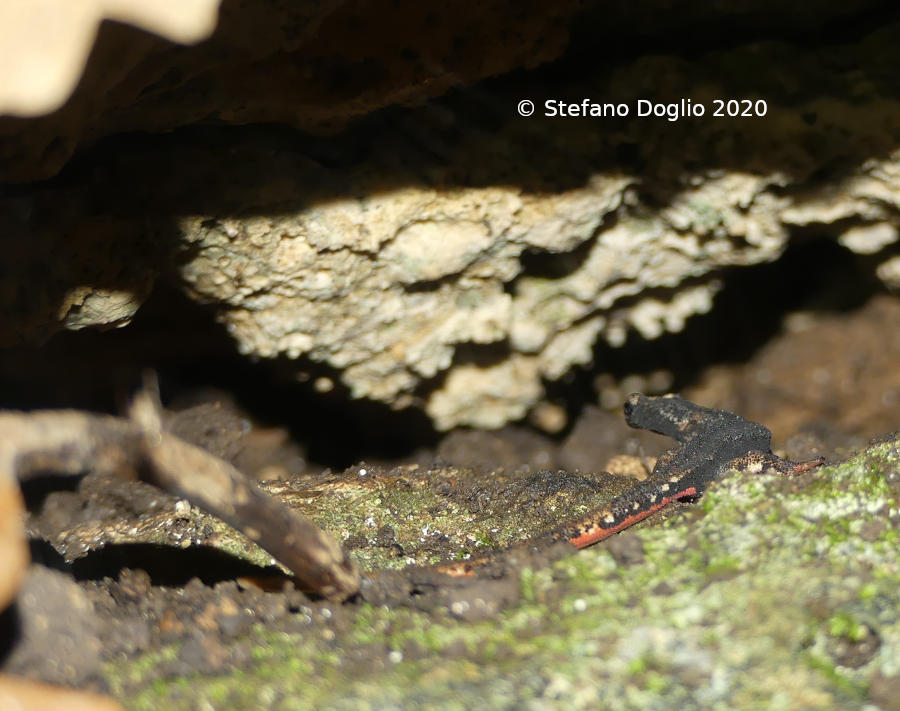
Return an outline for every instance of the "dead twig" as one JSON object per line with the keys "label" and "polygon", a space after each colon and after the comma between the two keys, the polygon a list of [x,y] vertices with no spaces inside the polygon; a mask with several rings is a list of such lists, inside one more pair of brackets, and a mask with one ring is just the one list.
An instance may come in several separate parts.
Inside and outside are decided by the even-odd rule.
{"label": "dead twig", "polygon": [[0,482],[22,481],[48,472],[74,475],[90,471],[101,471],[125,478],[140,478],[186,499],[220,518],[246,535],[271,554],[294,574],[299,586],[308,591],[333,599],[344,599],[358,592],[360,580],[358,570],[335,539],[304,517],[261,491],[235,467],[204,450],[162,430],[159,404],[146,388],[135,399],[127,419],[68,410],[27,413],[0,412]]}

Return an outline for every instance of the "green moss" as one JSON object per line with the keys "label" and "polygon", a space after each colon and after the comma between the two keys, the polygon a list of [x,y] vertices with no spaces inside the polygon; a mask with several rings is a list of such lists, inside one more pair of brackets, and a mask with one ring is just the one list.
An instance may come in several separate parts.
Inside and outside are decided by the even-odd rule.
{"label": "green moss", "polygon": [[[644,550],[641,561],[619,565],[601,544],[542,568],[521,570],[519,603],[476,623],[457,620],[446,609],[427,612],[362,604],[347,608],[349,621],[326,628],[311,626],[307,634],[285,634],[259,627],[244,641],[253,644],[252,663],[240,672],[222,676],[195,676],[187,680],[154,680],[153,671],[160,654],[109,667],[112,690],[132,709],[256,708],[265,696],[267,707],[280,710],[314,708],[458,708],[528,706],[531,702],[546,708],[661,708],[703,702],[703,706],[738,709],[859,707],[872,671],[900,659],[900,616],[895,605],[900,573],[896,523],[881,505],[889,488],[884,478],[899,469],[890,448],[876,448],[851,461],[790,481],[773,476],[730,476],[715,485],[690,515],[674,515],[662,524],[635,528]],[[861,669],[837,667],[818,646],[824,637],[859,643],[874,623],[882,643]],[[414,508],[397,493],[381,492],[374,496],[395,515]],[[861,520],[879,519],[887,529],[873,542],[856,535]],[[382,520],[371,504],[351,499],[352,508]],[[501,539],[523,525],[513,518],[502,524]],[[409,500],[428,507],[428,497],[414,493]],[[870,461],[880,462],[881,474],[866,470]],[[164,653],[173,659],[178,650],[169,647]],[[354,517],[342,513],[348,526]]]}
{"label": "green moss", "polygon": [[868,630],[867,626],[857,620],[847,612],[839,612],[832,616],[827,622],[828,633],[834,637],[841,637],[851,642],[859,642],[866,638],[868,634]]}
{"label": "green moss", "polygon": [[631,661],[628,666],[628,674],[634,676],[638,676],[646,673],[650,666],[647,659],[642,656]]}
{"label": "green moss", "polygon": [[643,675],[643,688],[657,696],[662,696],[665,691],[671,686],[671,675],[659,672],[651,671]]}
{"label": "green moss", "polygon": [[874,582],[869,582],[862,585],[859,590],[858,594],[860,602],[867,602],[872,600],[878,593],[878,587]]}
{"label": "green moss", "polygon": [[[111,664],[107,667],[110,682],[113,693],[119,694],[125,686],[139,682],[151,674],[154,669],[163,662],[170,661],[176,658],[181,645],[168,645],[156,651],[147,653],[133,660],[126,662],[118,662]],[[154,685],[164,683],[155,680]]]}
{"label": "green moss", "polygon": [[829,661],[812,655],[806,654],[804,658],[807,664],[813,669],[822,674],[834,688],[842,694],[855,699],[860,700],[865,698],[867,693],[867,684],[855,680],[842,673]]}
{"label": "green moss", "polygon": [[738,572],[742,570],[743,564],[741,560],[731,555],[726,555],[714,560],[710,561],[707,566],[706,571],[707,576],[712,578],[719,577],[724,577]]}

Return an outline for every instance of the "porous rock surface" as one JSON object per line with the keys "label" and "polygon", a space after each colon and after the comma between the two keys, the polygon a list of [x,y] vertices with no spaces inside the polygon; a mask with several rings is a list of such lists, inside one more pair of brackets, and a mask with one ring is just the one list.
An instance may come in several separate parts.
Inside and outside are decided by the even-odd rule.
{"label": "porous rock surface", "polygon": [[[900,201],[900,94],[895,72],[900,24],[894,23],[846,44],[806,46],[775,42],[708,51],[691,60],[663,55],[639,57],[566,86],[534,76],[472,89],[426,106],[377,116],[331,141],[304,142],[295,134],[246,130],[216,135],[192,134],[103,152],[74,182],[49,185],[0,201],[0,212],[18,235],[5,266],[0,304],[18,316],[6,322],[0,341],[34,340],[61,328],[126,324],[161,274],[175,272],[193,299],[213,305],[242,352],[259,357],[307,358],[331,368],[354,396],[424,408],[438,427],[495,427],[524,415],[543,395],[543,383],[591,361],[597,340],[620,345],[631,331],[648,340],[682,328],[687,318],[710,309],[724,270],[777,259],[795,234],[814,229],[880,264],[876,272],[890,285],[898,284],[896,214]],[[630,105],[628,118],[517,118],[517,100],[530,96],[541,110],[545,98],[586,97]],[[662,95],[688,98],[708,109],[704,118],[636,117],[637,100]],[[765,116],[712,117],[715,98],[743,97],[765,100]],[[46,254],[66,254],[51,265],[46,271]]]}
{"label": "porous rock surface", "polygon": [[[195,217],[180,224],[196,255],[182,270],[187,282],[205,300],[229,305],[222,318],[245,352],[266,357],[306,355],[335,367],[354,395],[404,405],[422,382],[441,376],[425,395],[427,411],[440,429],[462,424],[491,428],[520,417],[542,396],[542,379],[556,380],[574,365],[590,362],[597,338],[620,345],[631,328],[648,339],[681,329],[689,316],[711,308],[720,269],[777,259],[796,228],[813,226],[831,231],[843,245],[860,253],[890,254],[897,235],[892,216],[900,198],[895,149],[878,158],[863,158],[866,143],[891,143],[900,133],[900,105],[874,95],[868,108],[810,96],[803,106],[779,106],[772,97],[766,121],[718,119],[698,127],[687,122],[633,121],[627,125],[645,167],[640,173],[631,169],[594,170],[576,182],[563,161],[577,155],[581,163],[604,163],[616,142],[584,122],[566,126],[528,161],[523,124],[510,121],[503,135],[512,146],[487,158],[522,167],[516,182],[477,179],[498,169],[477,167],[488,142],[467,140],[452,165],[425,165],[429,180],[400,181],[399,188],[378,189],[384,176],[353,170],[341,195],[277,215]],[[673,60],[640,60],[613,78],[603,94],[626,97],[649,71],[670,71],[687,86],[690,77],[706,74],[716,57],[678,71]],[[809,189],[810,177],[836,155],[859,161],[838,178],[838,188]],[[714,153],[723,144],[732,146],[727,167],[703,167],[688,175],[673,167],[681,155],[715,166]],[[524,269],[529,253],[559,260],[556,274]],[[475,343],[497,345],[489,358],[467,357]],[[460,164],[469,167],[469,185],[457,185]],[[662,142],[662,134],[675,132],[685,140]],[[862,120],[866,112],[879,114],[878,124]],[[705,103],[728,88],[710,88]],[[849,95],[856,83],[849,75],[843,89]],[[819,119],[810,125],[802,116],[815,111]],[[665,203],[651,207],[659,194],[668,194]]]}

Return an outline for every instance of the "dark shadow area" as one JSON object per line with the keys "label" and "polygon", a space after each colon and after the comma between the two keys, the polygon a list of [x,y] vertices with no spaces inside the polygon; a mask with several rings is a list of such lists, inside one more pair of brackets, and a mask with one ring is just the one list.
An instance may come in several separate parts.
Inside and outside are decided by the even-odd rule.
{"label": "dark shadow area", "polygon": [[40,509],[46,497],[51,493],[57,491],[63,491],[76,492],[79,487],[84,475],[69,475],[49,473],[45,475],[33,476],[27,480],[19,482],[25,504],[27,510],[32,511]]}
{"label": "dark shadow area", "polygon": [[548,394],[567,403],[573,415],[596,398],[592,380],[599,374],[610,374],[614,380],[667,368],[675,377],[670,391],[678,392],[695,382],[702,371],[713,364],[744,363],[781,330],[784,315],[793,311],[848,312],[855,310],[884,288],[876,278],[868,259],[848,252],[831,238],[811,230],[799,231],[782,257],[772,263],[727,270],[720,275],[723,285],[709,313],[691,316],[680,333],[667,333],[649,342],[632,330],[623,347],[615,348],[602,341],[594,349],[594,368],[574,370],[558,384],[548,383]]}
{"label": "dark shadow area", "polygon": [[[864,34],[878,29],[898,16],[897,4],[884,0],[865,0],[844,6],[836,17],[817,11],[816,6],[767,2],[725,5],[714,8],[701,0],[690,0],[669,5],[651,4],[629,0],[614,0],[610,2],[588,2],[578,22],[573,24],[571,47],[560,64],[568,68],[572,65],[589,65],[599,60],[610,61],[653,47],[653,51],[691,57],[715,49],[728,49],[747,42],[789,42],[800,46],[811,47],[853,35]],[[698,11],[707,16],[698,20]],[[698,41],[685,42],[688,37]]]}
{"label": "dark shadow area", "polygon": [[[309,464],[339,470],[363,460],[388,461],[406,458],[418,449],[435,447],[441,436],[418,407],[399,411],[369,400],[352,400],[335,370],[305,358],[252,361],[237,354],[228,333],[214,321],[211,308],[195,304],[174,290],[158,290],[128,328],[102,333],[87,331],[60,333],[38,351],[23,348],[0,351],[0,386],[7,408],[70,407],[116,412],[140,384],[142,371],[148,367],[158,372],[164,403],[188,403],[195,393],[211,387],[231,394],[239,406],[261,424],[288,427],[293,438],[305,446]],[[617,378],[668,368],[675,376],[674,391],[691,384],[705,367],[715,363],[745,362],[780,329],[782,315],[794,310],[851,311],[882,289],[865,258],[852,255],[829,238],[809,231],[800,233],[783,256],[775,263],[732,269],[720,275],[724,285],[710,313],[690,317],[684,330],[648,342],[632,331],[624,346],[616,349],[601,341],[595,349],[594,368],[573,369],[559,382],[546,382],[549,399],[566,407],[571,425],[556,436],[565,437],[584,405],[597,401],[593,380],[601,372]],[[461,344],[453,361],[491,365],[508,355],[507,345],[501,344]],[[24,487],[29,501],[36,504],[49,490],[77,487],[77,477],[54,477],[43,487],[37,482]],[[533,265],[538,272],[572,268],[569,255],[560,255],[546,264],[535,258]],[[329,392],[318,392],[313,383],[322,376],[334,384]],[[423,391],[440,385],[441,375],[423,383]]]}
{"label": "dark shadow area", "polygon": [[680,390],[694,380],[700,370],[712,363],[738,363],[746,361],[782,328],[781,319],[786,313],[800,309],[831,312],[850,311],[861,306],[875,293],[884,289],[869,269],[854,268],[854,256],[829,238],[817,239],[814,234],[796,238],[780,259],[772,263],[730,270],[722,275],[724,287],[715,297],[713,309],[707,314],[691,317],[682,332],[667,334],[653,341],[645,341],[633,334],[623,349],[600,347],[595,362],[607,364],[613,374],[621,375],[668,367],[676,376],[673,390]]}
{"label": "dark shadow area", "polygon": [[15,603],[0,611],[0,669],[2,669],[13,650],[16,644],[21,637],[22,631],[21,618]]}
{"label": "dark shadow area", "polygon": [[[514,280],[507,284],[507,293],[514,293],[517,279],[525,276],[546,279],[556,279],[568,276],[575,272],[584,265],[596,243],[596,234],[571,250],[559,253],[548,253],[544,251],[533,249],[525,250],[520,257],[521,271]],[[612,226],[614,216],[608,216],[606,223],[598,229],[597,233]]]}
{"label": "dark shadow area", "polygon": [[[119,414],[142,382],[142,373],[149,369],[157,373],[164,404],[174,403],[176,407],[191,403],[207,389],[226,391],[257,424],[288,427],[294,440],[304,444],[310,463],[339,470],[365,459],[391,460],[408,455],[410,448],[435,445],[438,437],[426,415],[420,409],[393,410],[387,405],[369,400],[353,400],[334,369],[306,358],[253,360],[239,355],[229,334],[215,321],[212,309],[195,303],[174,289],[158,288],[127,329],[99,332],[89,330],[59,333],[39,349],[20,347],[0,351],[0,390],[3,407],[18,409],[75,408]],[[42,488],[39,483],[27,486],[37,501],[52,490],[77,486],[77,478],[59,476]],[[315,382],[326,377],[333,386],[329,392],[317,392]]]}
{"label": "dark shadow area", "polygon": [[153,585],[180,587],[196,577],[208,586],[242,577],[259,578],[276,585],[279,580],[291,580],[290,576],[277,566],[258,566],[230,555],[218,549],[207,546],[197,545],[186,548],[152,544],[109,544],[99,549],[92,551],[70,563],[65,560],[48,541],[38,538],[31,538],[28,543],[33,565],[37,564],[72,576],[76,581],[99,580],[106,578],[117,580],[122,569],[140,569],[147,572]]}
{"label": "dark shadow area", "polygon": [[47,568],[72,575],[72,566],[48,541],[42,538],[32,538],[28,538],[28,546],[32,564],[42,565]]}
{"label": "dark shadow area", "polygon": [[186,548],[149,544],[111,544],[77,559],[71,565],[71,572],[77,581],[100,580],[106,577],[116,579],[123,568],[142,569],[148,573],[153,585],[174,586],[183,586],[192,578],[198,578],[208,585],[241,577],[278,578],[291,579],[277,566],[262,567],[254,565],[207,546],[193,546]]}
{"label": "dark shadow area", "polygon": [[[811,10],[784,10],[785,22],[776,27],[771,14],[782,9],[770,2],[768,9],[722,12],[709,8],[708,32],[691,25],[695,42],[685,47],[684,35],[673,28],[696,19],[681,7],[664,12],[639,2],[590,3],[570,28],[572,36],[568,48],[557,61],[449,90],[445,95],[413,107],[390,106],[355,120],[338,133],[307,133],[275,122],[232,126],[210,119],[160,135],[132,131],[104,138],[80,150],[57,177],[40,183],[0,186],[4,196],[32,195],[41,191],[86,186],[99,214],[128,214],[154,204],[158,216],[207,213],[218,216],[277,213],[278,197],[269,191],[266,205],[255,204],[260,186],[286,180],[314,189],[304,193],[285,191],[283,205],[285,212],[332,199],[358,196],[359,185],[352,185],[345,174],[359,167],[375,168],[365,194],[412,184],[452,186],[519,185],[527,191],[557,191],[581,186],[590,175],[612,167],[654,176],[661,165],[679,157],[684,166],[698,160],[683,151],[682,135],[673,131],[672,142],[659,144],[652,155],[641,155],[639,134],[628,135],[617,130],[636,121],[632,115],[627,121],[541,118],[540,112],[524,120],[516,114],[517,99],[526,96],[574,100],[620,101],[632,98],[597,95],[618,69],[641,57],[672,55],[695,63],[692,84],[726,84],[737,92],[753,93],[761,71],[788,72],[776,52],[759,52],[752,70],[715,61],[716,52],[746,45],[749,53],[757,43],[783,43],[806,47],[852,47],[872,33],[900,20],[900,9],[894,3],[872,0],[849,7],[841,18],[823,18]],[[788,111],[798,102],[844,88],[840,65],[821,69],[828,82],[798,86],[782,96],[768,96],[769,103]],[[740,132],[740,123],[707,117],[691,122],[691,134]],[[793,172],[790,156],[771,150],[760,150],[754,168]],[[712,161],[696,164],[695,168],[741,169],[740,157],[721,150]],[[869,146],[866,155],[844,154],[848,171],[865,159],[887,154],[895,146]],[[872,79],[884,94],[900,90],[894,80],[873,73]],[[426,67],[438,77],[446,69],[436,65]],[[234,13],[225,8],[222,15],[234,22]],[[654,100],[671,101],[662,91]]]}
{"label": "dark shadow area", "polygon": [[[498,341],[498,342],[482,344],[474,343],[462,343],[455,349],[453,361],[454,364],[470,364],[480,367],[487,368],[498,365],[508,358],[512,352],[508,340]],[[440,375],[429,384],[436,386],[443,380],[444,376]]]}

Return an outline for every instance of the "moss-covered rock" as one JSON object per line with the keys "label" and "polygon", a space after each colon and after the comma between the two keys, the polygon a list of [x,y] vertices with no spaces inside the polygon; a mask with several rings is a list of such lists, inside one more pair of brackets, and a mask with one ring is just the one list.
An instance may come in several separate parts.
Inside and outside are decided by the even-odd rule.
{"label": "moss-covered rock", "polygon": [[155,672],[160,661],[178,656],[177,647],[106,668],[113,691],[132,709],[262,708],[289,709],[322,708],[593,708],[622,709],[893,708],[900,667],[900,439],[874,445],[848,461],[791,480],[769,475],[730,474],[709,489],[700,504],[658,525],[643,526],[612,539],[613,546],[599,545],[537,569],[520,569],[517,600],[496,613],[470,616],[461,613],[490,594],[488,587],[473,587],[473,597],[430,611],[363,604],[333,608],[324,623],[285,632],[257,625],[243,642],[252,644],[251,660],[240,673],[160,679]]}

